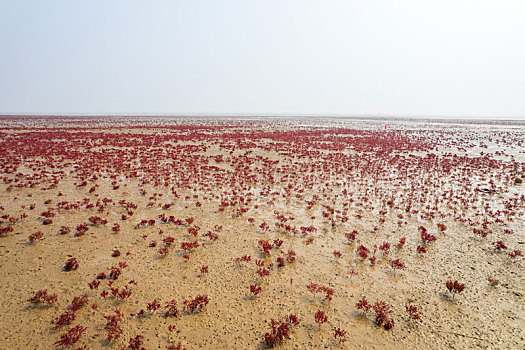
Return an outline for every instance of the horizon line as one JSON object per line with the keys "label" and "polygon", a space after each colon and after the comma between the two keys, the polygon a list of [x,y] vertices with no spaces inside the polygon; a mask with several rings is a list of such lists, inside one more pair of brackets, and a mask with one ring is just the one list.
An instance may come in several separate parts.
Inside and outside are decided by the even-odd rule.
{"label": "horizon line", "polygon": [[395,114],[354,114],[332,113],[323,114],[313,113],[251,113],[0,113],[0,118],[7,117],[172,117],[176,118],[207,117],[242,117],[251,118],[266,117],[275,118],[298,117],[312,118],[319,117],[358,119],[362,118],[373,119],[428,119],[451,120],[467,120],[517,121],[521,121],[525,120],[525,115],[521,116],[500,116],[478,115],[451,115],[411,114],[407,115]]}

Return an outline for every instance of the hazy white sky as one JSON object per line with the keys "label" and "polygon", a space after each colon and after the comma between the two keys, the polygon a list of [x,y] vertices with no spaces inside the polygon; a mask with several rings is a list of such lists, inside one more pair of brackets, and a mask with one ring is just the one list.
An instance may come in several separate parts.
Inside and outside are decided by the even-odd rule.
{"label": "hazy white sky", "polygon": [[435,0],[336,1],[324,0],[154,1],[0,0],[0,113],[121,114],[304,114],[470,116],[525,118],[525,0]]}

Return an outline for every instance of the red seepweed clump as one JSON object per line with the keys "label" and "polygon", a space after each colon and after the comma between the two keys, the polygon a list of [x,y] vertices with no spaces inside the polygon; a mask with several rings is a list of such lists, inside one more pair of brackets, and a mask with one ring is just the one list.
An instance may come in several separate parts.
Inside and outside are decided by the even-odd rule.
{"label": "red seepweed clump", "polygon": [[420,236],[422,241],[424,245],[427,245],[437,240],[437,238],[435,235],[429,234],[426,230],[422,232],[421,232]]}
{"label": "red seepweed clump", "polygon": [[508,256],[513,259],[517,258],[518,257],[522,257],[523,255],[521,250],[515,249],[517,250],[511,251],[513,252],[508,253]]}
{"label": "red seepweed clump", "polygon": [[500,240],[500,241],[493,242],[492,244],[497,251],[507,250],[507,246],[504,243],[504,242]]}
{"label": "red seepweed clump", "polygon": [[106,340],[109,342],[120,337],[123,332],[122,327],[121,329],[120,323],[122,320],[123,315],[120,311],[119,309],[115,309],[115,315],[106,315],[102,316],[107,320],[107,322],[105,327],[107,331],[107,335]]}
{"label": "red seepweed clump", "polygon": [[47,289],[45,290],[38,290],[33,297],[27,300],[28,301],[34,304],[46,304],[51,305],[57,302],[57,295],[53,294],[48,294]]}
{"label": "red seepweed clump", "polygon": [[77,258],[71,258],[69,259],[68,259],[63,269],[65,270],[63,271],[69,271],[78,269],[79,265],[77,260],[75,259]]}
{"label": "red seepweed clump", "polygon": [[321,310],[317,310],[314,316],[315,320],[315,322],[319,324],[320,327],[322,324],[327,322],[328,318],[326,314]]}
{"label": "red seepweed clump", "polygon": [[184,310],[190,313],[192,313],[197,310],[201,311],[209,302],[209,299],[207,295],[198,295],[192,300],[184,300],[183,304],[184,306]]}
{"label": "red seepweed clump", "polygon": [[79,325],[76,326],[68,330],[65,334],[61,335],[60,340],[59,340],[53,344],[58,346],[56,347],[69,347],[73,345],[79,341],[82,335],[86,332],[87,328],[88,327],[83,327]]}
{"label": "red seepweed clump", "polygon": [[142,345],[143,340],[144,336],[140,335],[138,335],[133,338],[130,338],[129,341],[128,350],[146,350]]}
{"label": "red seepweed clump", "polygon": [[389,265],[391,266],[394,271],[398,269],[404,269],[407,267],[399,260],[401,259],[394,259],[396,260],[391,260],[389,261]]}
{"label": "red seepweed clump", "polygon": [[68,310],[62,314],[55,319],[51,321],[51,324],[55,325],[55,329],[61,328],[66,325],[70,324],[75,320],[76,316],[75,312],[71,310]]}
{"label": "red seepweed clump", "polygon": [[60,231],[59,229],[59,234],[61,235],[65,235],[70,233],[71,231],[70,227],[65,226],[61,226]]}
{"label": "red seepweed clump", "polygon": [[284,318],[284,320],[280,321],[272,319],[270,321],[271,332],[265,333],[264,337],[264,341],[267,346],[274,347],[279,344],[283,342],[285,338],[290,338],[290,326],[297,326],[299,323],[297,316],[292,314]]}
{"label": "red seepweed clump", "polygon": [[394,325],[394,320],[389,316],[392,312],[390,305],[383,301],[379,301],[371,305],[364,296],[356,305],[358,309],[363,311],[365,315],[371,310],[375,311],[374,312],[374,323],[378,326],[383,326],[387,330],[391,329]]}
{"label": "red seepweed clump", "polygon": [[324,292],[325,294],[325,299],[329,301],[332,300],[333,295],[335,291],[331,288],[325,286],[319,285],[315,283],[311,283],[311,284],[306,286],[309,291],[315,295],[316,293],[320,292]]}
{"label": "red seepweed clump", "polygon": [[417,307],[413,305],[405,305],[405,309],[410,319],[417,320],[421,321],[421,317],[420,315]]}
{"label": "red seepweed clump", "polygon": [[379,251],[380,249],[383,253],[383,256],[385,256],[389,255],[390,249],[390,243],[386,242],[383,242],[379,247]]}
{"label": "red seepweed clump", "polygon": [[460,283],[456,280],[454,281],[450,280],[445,283],[447,290],[452,293],[454,300],[455,294],[460,294],[465,288],[465,284]]}
{"label": "red seepweed clump", "polygon": [[31,243],[33,243],[41,239],[44,235],[44,233],[40,231],[38,231],[30,235],[29,236],[28,238]]}
{"label": "red seepweed clump", "polygon": [[258,295],[262,290],[262,287],[258,285],[254,284],[249,285],[250,293],[252,293],[254,297]]}
{"label": "red seepweed clump", "polygon": [[273,244],[266,240],[259,240],[258,243],[261,248],[264,252],[266,256],[270,256],[271,255],[270,251],[273,247]]}
{"label": "red seepweed clump", "polygon": [[73,298],[72,303],[70,307],[68,307],[68,309],[74,311],[74,312],[80,309],[84,306],[88,304],[89,300],[89,298],[87,294],[83,294],[85,295],[75,297]]}
{"label": "red seepweed clump", "polygon": [[342,343],[346,342],[346,331],[339,328],[334,328],[334,339],[340,341],[338,342]]}
{"label": "red seepweed clump", "polygon": [[166,311],[164,315],[166,317],[171,317],[169,316],[177,317],[179,314],[179,312],[176,300],[172,300],[166,303],[165,307]]}
{"label": "red seepweed clump", "polygon": [[360,258],[364,260],[368,257],[368,253],[370,253],[370,250],[363,245],[360,245],[357,250],[357,254]]}

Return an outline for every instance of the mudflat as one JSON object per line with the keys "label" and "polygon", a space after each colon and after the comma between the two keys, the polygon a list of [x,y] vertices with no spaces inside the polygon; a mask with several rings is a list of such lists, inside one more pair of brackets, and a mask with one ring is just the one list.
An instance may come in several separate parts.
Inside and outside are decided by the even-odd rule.
{"label": "mudflat", "polygon": [[272,346],[283,349],[485,349],[519,349],[525,347],[525,264],[523,259],[525,191],[525,124],[518,122],[493,122],[316,118],[40,117],[1,117],[0,122],[0,333],[1,349],[184,349],[262,349]]}

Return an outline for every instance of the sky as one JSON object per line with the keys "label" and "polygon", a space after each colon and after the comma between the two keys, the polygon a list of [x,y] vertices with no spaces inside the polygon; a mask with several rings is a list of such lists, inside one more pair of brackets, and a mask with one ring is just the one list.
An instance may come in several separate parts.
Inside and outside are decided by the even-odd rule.
{"label": "sky", "polygon": [[421,116],[525,119],[525,0],[431,0],[339,1],[280,0],[156,1],[112,0],[108,1],[0,0],[0,114],[74,114],[263,115]]}

